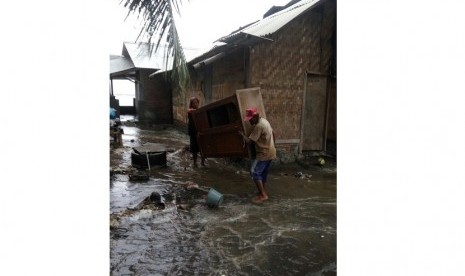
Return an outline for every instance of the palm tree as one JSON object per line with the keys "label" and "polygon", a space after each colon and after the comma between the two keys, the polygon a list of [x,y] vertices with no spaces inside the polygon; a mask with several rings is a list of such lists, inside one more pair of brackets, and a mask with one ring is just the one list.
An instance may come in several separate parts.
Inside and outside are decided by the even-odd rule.
{"label": "palm tree", "polygon": [[181,93],[184,92],[189,81],[189,76],[187,64],[183,49],[179,38],[174,19],[174,10],[180,15],[179,8],[183,0],[121,0],[120,2],[128,11],[127,17],[132,14],[142,16],[143,22],[137,41],[143,35],[148,37],[149,46],[156,38],[157,40],[154,51],[157,51],[161,41],[164,39],[167,45],[165,49],[164,57],[166,69],[170,59],[172,62],[172,72],[171,76],[174,84],[179,88]]}

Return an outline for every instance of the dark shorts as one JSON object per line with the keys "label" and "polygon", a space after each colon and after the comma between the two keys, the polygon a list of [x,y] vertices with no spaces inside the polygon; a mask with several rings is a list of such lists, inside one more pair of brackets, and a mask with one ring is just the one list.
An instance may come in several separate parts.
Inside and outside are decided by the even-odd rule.
{"label": "dark shorts", "polygon": [[253,180],[261,180],[262,182],[266,182],[269,169],[271,165],[272,160],[261,161],[259,160],[254,160],[251,167],[250,171],[251,177],[252,175]]}

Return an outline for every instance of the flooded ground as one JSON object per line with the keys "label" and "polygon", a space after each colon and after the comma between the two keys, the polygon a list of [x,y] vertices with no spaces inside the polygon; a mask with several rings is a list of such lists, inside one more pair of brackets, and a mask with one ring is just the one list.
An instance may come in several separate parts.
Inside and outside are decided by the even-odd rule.
{"label": "flooded ground", "polygon": [[[267,188],[270,199],[261,205],[253,205],[250,200],[257,191],[247,172],[248,168],[229,164],[223,159],[207,159],[207,167],[193,168],[189,153],[183,149],[188,142],[188,136],[174,129],[142,130],[129,121],[124,123],[123,148],[111,149],[110,211],[111,215],[110,266],[111,275],[336,275],[336,170],[307,170],[295,165],[276,165],[271,168]],[[137,172],[131,166],[131,148],[147,142],[166,144],[169,151],[167,155],[167,168],[151,168],[149,180],[139,181],[129,181],[129,175]],[[225,196],[219,208],[206,207],[206,192],[186,189],[187,182],[193,182],[206,189],[212,187]],[[164,196],[166,208],[135,208],[153,192],[158,192]]]}

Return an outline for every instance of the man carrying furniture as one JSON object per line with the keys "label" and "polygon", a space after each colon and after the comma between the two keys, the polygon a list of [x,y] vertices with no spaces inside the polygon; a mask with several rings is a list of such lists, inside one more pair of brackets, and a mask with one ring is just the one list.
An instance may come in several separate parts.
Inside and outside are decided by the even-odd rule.
{"label": "man carrying furniture", "polygon": [[276,151],[274,143],[274,132],[269,122],[264,118],[260,117],[257,108],[251,108],[246,110],[246,115],[244,120],[249,122],[253,126],[251,133],[247,138],[241,130],[239,133],[248,145],[254,142],[256,154],[255,160],[253,162],[250,171],[253,180],[257,187],[259,193],[251,202],[258,204],[267,200],[268,196],[265,190],[265,186],[267,179],[267,177],[272,160],[276,158]]}

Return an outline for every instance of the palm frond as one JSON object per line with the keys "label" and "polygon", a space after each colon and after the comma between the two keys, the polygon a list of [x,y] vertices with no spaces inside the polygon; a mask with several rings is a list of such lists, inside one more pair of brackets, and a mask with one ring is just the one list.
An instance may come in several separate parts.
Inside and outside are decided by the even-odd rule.
{"label": "palm frond", "polygon": [[129,10],[127,16],[133,14],[138,17],[142,17],[143,23],[139,34],[137,40],[144,36],[148,37],[149,46],[156,39],[155,49],[149,49],[152,53],[152,50],[156,52],[159,48],[161,42],[165,40],[167,46],[164,52],[165,68],[166,70],[170,61],[172,62],[172,71],[171,78],[182,94],[185,90],[190,80],[188,70],[187,63],[178,33],[176,27],[174,16],[174,12],[180,13],[180,6],[183,0],[121,0],[120,4]]}

